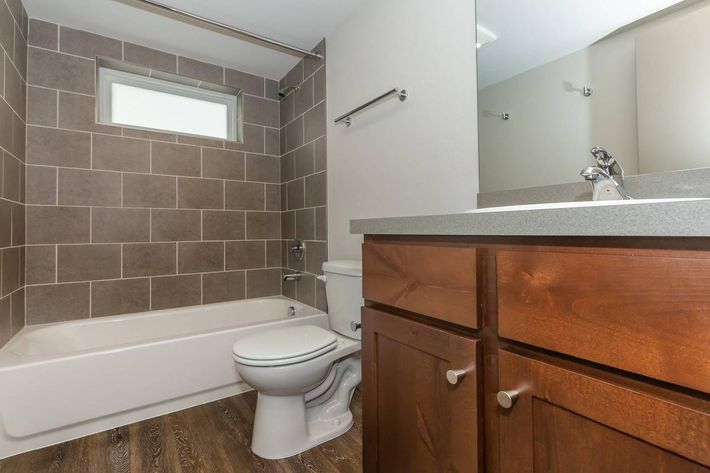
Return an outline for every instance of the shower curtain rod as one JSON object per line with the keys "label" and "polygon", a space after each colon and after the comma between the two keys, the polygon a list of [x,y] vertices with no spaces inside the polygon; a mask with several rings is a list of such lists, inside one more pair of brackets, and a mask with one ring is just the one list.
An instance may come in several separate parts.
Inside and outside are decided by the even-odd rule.
{"label": "shower curtain rod", "polygon": [[320,54],[316,53],[261,35],[215,21],[183,10],[152,0],[136,0],[137,2],[149,5],[159,9],[183,16],[208,24],[215,27],[265,43],[284,49],[301,54],[305,56],[319,60],[324,57]]}

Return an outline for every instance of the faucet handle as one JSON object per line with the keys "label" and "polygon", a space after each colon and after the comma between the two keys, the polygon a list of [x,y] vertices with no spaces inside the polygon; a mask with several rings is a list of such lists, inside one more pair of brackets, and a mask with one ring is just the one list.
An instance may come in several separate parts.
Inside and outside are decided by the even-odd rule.
{"label": "faucet handle", "polygon": [[605,149],[600,147],[593,147],[590,151],[595,158],[599,166],[611,175],[613,171],[612,169],[616,161],[614,157]]}

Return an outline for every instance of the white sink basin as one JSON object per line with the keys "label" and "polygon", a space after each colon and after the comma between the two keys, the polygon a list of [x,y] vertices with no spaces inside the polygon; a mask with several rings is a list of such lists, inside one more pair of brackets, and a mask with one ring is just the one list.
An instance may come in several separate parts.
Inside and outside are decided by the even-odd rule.
{"label": "white sink basin", "polygon": [[476,209],[466,211],[466,213],[489,213],[518,211],[551,209],[610,206],[632,205],[656,203],[682,202],[687,201],[699,201],[710,200],[705,198],[670,198],[668,199],[645,199],[623,200],[597,201],[565,202],[522,205],[517,205]]}

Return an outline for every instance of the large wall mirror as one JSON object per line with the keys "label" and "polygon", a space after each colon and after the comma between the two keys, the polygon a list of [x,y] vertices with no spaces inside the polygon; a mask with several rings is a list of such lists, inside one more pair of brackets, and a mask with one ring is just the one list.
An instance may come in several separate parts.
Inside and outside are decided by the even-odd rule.
{"label": "large wall mirror", "polygon": [[489,192],[582,181],[580,170],[595,163],[588,150],[599,145],[613,154],[628,176],[710,166],[710,0],[537,0],[477,0],[480,173],[480,192]]}

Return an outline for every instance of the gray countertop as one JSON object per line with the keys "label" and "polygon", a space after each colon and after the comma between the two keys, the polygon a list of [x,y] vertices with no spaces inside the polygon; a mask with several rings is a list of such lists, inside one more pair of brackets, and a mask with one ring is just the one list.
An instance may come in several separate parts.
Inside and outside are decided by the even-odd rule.
{"label": "gray countertop", "polygon": [[710,236],[710,200],[690,201],[621,205],[598,207],[584,207],[507,211],[498,212],[366,219],[351,220],[350,229],[353,234],[390,235],[515,236],[621,236],[654,237],[701,237]]}

